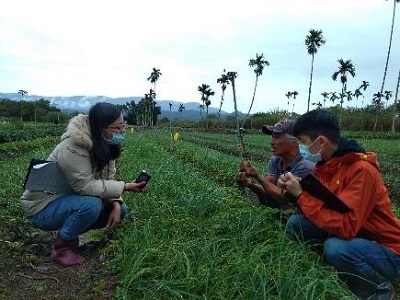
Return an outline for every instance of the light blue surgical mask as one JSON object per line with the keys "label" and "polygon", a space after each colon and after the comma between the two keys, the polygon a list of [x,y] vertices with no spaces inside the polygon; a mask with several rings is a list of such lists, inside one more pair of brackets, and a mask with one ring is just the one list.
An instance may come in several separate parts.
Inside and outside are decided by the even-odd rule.
{"label": "light blue surgical mask", "polygon": [[113,145],[117,145],[121,143],[123,140],[124,142],[125,134],[126,133],[113,133],[113,135],[111,139],[106,139],[107,144]]}
{"label": "light blue surgical mask", "polygon": [[310,147],[315,143],[315,141],[310,145],[306,145],[302,143],[299,143],[299,151],[302,157],[312,162],[316,163],[322,161],[322,157],[320,153],[321,149],[318,153],[315,154],[310,151]]}

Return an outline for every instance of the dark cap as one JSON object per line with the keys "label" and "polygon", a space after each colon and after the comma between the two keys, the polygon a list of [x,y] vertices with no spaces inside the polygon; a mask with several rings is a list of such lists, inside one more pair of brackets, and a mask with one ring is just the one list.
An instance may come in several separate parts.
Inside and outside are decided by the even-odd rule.
{"label": "dark cap", "polygon": [[283,119],[274,125],[263,125],[262,128],[262,132],[265,134],[271,135],[273,133],[287,133],[291,135],[293,135],[294,121],[287,119]]}

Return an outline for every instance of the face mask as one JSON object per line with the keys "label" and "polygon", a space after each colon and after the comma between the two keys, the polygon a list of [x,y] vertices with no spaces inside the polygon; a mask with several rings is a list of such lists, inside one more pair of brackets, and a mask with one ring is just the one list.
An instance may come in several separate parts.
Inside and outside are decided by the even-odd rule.
{"label": "face mask", "polygon": [[316,162],[322,161],[322,157],[320,153],[320,150],[319,152],[315,154],[310,152],[310,150],[309,148],[316,142],[314,141],[315,142],[308,146],[304,144],[299,143],[299,151],[303,158],[304,158],[312,162],[318,163]]}
{"label": "face mask", "polygon": [[108,140],[106,139],[107,144],[113,145],[117,145],[121,143],[124,139],[125,137],[125,133],[113,133],[113,134],[112,138]]}

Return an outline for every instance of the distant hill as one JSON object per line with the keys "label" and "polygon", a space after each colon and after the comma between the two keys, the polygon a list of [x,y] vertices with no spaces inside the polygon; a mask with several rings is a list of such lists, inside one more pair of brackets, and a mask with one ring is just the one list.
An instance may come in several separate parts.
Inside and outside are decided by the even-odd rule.
{"label": "distant hill", "polygon": [[[122,105],[133,100],[137,104],[143,97],[124,97],[114,98],[103,96],[71,96],[67,97],[59,96],[54,96],[26,95],[22,98],[26,101],[35,101],[41,99],[49,100],[51,104],[65,112],[77,112],[87,113],[90,107],[97,102],[107,102]],[[167,118],[172,119],[197,120],[206,115],[206,108],[200,116],[199,103],[197,102],[183,102],[171,100],[156,100],[157,106],[161,106],[161,115],[158,119]],[[21,101],[21,95],[17,93],[0,93],[0,99],[8,99],[16,101]],[[218,108],[210,106],[209,109],[209,114],[218,114]],[[228,113],[224,111],[221,111],[221,118],[225,118],[230,115],[234,115],[234,113]],[[185,108],[182,114],[178,111],[180,104],[183,104]],[[170,111],[169,103],[173,103]]]}

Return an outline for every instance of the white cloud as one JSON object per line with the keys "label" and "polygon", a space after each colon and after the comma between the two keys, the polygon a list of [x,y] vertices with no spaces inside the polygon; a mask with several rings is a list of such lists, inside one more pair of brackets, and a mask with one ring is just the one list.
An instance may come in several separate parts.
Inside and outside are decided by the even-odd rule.
{"label": "white cloud", "polygon": [[[321,99],[320,92],[340,90],[339,82],[332,82],[331,75],[338,67],[337,58],[351,59],[357,66],[357,77],[348,85],[355,88],[363,79],[371,82],[370,96],[379,88],[382,78],[390,27],[392,4],[386,1],[364,0],[321,1],[317,0],[280,0],[214,1],[206,0],[196,3],[180,0],[163,1],[159,0],[134,2],[126,0],[106,1],[87,1],[15,0],[0,5],[0,35],[3,42],[0,48],[0,92],[13,92],[23,88],[31,94],[62,96],[73,95],[141,96],[151,88],[147,79],[153,67],[159,68],[162,74],[157,85],[157,97],[161,100],[200,101],[197,85],[208,83],[217,94],[212,100],[212,106],[218,107],[220,96],[220,86],[215,82],[224,69],[238,72],[237,89],[240,110],[248,112],[254,84],[254,72],[248,65],[248,60],[261,52],[271,64],[260,77],[257,93],[252,112],[267,111],[278,107],[287,108],[285,93],[290,90],[297,90],[299,94],[295,108],[300,112],[305,112],[311,59],[303,43],[310,28],[322,29],[327,42],[318,52],[315,58],[315,70],[312,95],[315,102]],[[387,83],[387,88],[394,90],[400,64],[399,49],[399,22],[397,19]],[[228,111],[233,111],[233,104],[227,89],[227,98],[223,108]]]}

